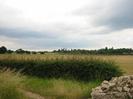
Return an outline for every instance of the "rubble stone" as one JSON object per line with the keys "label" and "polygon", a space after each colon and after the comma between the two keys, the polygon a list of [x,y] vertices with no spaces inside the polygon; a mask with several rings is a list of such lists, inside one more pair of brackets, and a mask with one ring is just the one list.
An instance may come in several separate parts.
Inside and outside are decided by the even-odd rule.
{"label": "rubble stone", "polygon": [[92,99],[133,99],[133,75],[128,75],[130,76],[124,76],[111,78],[113,79],[109,81],[103,81],[101,85],[92,90],[91,97],[92,95]]}

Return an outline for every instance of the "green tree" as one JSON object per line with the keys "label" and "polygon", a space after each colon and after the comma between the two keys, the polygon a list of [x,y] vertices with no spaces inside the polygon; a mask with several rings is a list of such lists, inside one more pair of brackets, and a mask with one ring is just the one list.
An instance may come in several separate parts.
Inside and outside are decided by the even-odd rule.
{"label": "green tree", "polygon": [[7,48],[5,46],[1,46],[0,49],[0,53],[2,53],[2,54],[7,52]]}

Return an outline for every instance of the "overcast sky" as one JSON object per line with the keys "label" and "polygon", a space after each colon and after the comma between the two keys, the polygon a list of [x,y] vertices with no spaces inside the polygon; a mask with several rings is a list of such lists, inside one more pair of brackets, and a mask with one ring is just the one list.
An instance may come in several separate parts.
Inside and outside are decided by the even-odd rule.
{"label": "overcast sky", "polygon": [[78,48],[95,49],[105,47],[105,46],[118,48],[123,47],[128,47],[133,48],[133,0],[0,0],[0,46],[4,45],[12,49],[16,49],[21,48],[31,50],[44,50],[44,49],[48,50],[62,48]]}

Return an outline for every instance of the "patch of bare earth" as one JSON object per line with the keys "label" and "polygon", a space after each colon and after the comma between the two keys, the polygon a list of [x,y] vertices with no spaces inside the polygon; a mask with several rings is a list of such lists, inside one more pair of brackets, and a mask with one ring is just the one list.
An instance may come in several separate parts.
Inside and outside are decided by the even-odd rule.
{"label": "patch of bare earth", "polygon": [[20,91],[21,92],[27,97],[31,99],[47,99],[42,96],[36,93],[30,92],[32,91],[28,91],[21,89],[19,89]]}

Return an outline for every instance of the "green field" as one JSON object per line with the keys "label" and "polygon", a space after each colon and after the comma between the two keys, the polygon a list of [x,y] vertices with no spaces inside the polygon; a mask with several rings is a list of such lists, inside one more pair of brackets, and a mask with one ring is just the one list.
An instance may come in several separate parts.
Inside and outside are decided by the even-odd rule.
{"label": "green field", "polygon": [[[0,78],[1,81],[5,81],[4,83],[6,87],[4,87],[0,86],[0,91],[5,90],[5,92],[1,92],[0,97],[3,97],[0,99],[8,99],[8,95],[14,97],[10,99],[21,99],[23,96],[23,99],[36,99],[33,97],[27,96],[26,93],[29,92],[33,93],[45,98],[46,99],[87,99],[90,97],[91,89],[97,86],[102,82],[97,79],[92,81],[85,82],[83,81],[77,81],[73,79],[67,79],[57,78],[59,79],[51,78],[40,78],[32,76],[20,76],[14,72],[6,71],[7,72],[2,72]],[[112,60],[123,70],[125,75],[132,74],[133,74],[133,56],[126,56],[117,55],[119,56],[113,55],[109,56],[101,55],[98,56],[94,55],[67,55],[61,54],[63,55],[55,54],[45,54],[41,55],[41,54],[34,55],[30,55],[24,54],[25,55],[15,54],[2,54],[0,55],[0,59],[1,63],[3,60],[5,63],[10,60],[13,62],[14,60],[23,61],[33,61],[37,62],[41,60],[41,61],[48,60],[52,61],[57,60],[68,60],[72,61],[73,59],[76,60],[87,60],[93,57],[104,60],[109,61],[107,60]],[[19,89],[26,91],[24,92],[20,91]],[[4,84],[1,82],[0,81],[0,85]],[[5,82],[9,82],[7,84],[7,86]],[[15,91],[10,91],[13,89]]]}

